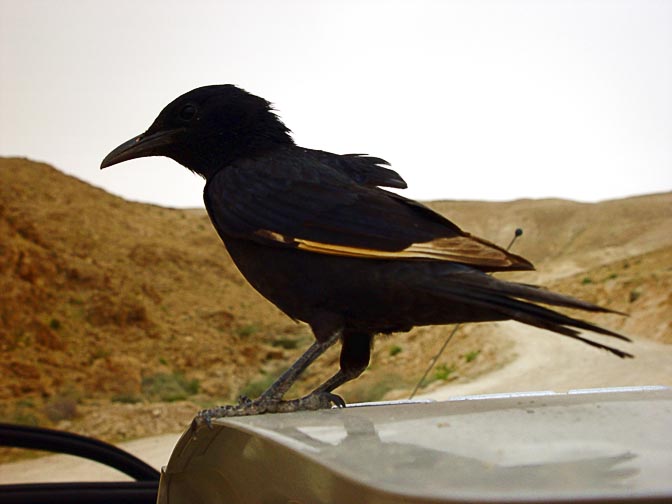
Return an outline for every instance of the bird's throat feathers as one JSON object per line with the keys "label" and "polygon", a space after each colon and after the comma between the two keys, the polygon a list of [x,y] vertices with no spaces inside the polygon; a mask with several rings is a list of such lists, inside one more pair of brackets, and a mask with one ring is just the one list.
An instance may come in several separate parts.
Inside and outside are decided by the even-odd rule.
{"label": "bird's throat feathers", "polygon": [[280,147],[294,144],[290,131],[272,111],[268,110],[266,114],[261,115],[256,121],[245,121],[230,128],[212,132],[211,134],[193,138],[193,146],[170,155],[174,160],[207,180],[223,168],[239,160],[260,158]]}

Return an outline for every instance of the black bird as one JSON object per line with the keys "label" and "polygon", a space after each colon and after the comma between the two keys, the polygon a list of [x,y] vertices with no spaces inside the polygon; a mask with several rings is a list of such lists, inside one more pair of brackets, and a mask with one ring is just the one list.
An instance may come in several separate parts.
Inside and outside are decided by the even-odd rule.
{"label": "black bird", "polygon": [[[368,364],[374,335],[409,330],[414,326],[512,319],[573,338],[625,358],[633,355],[581,336],[579,328],[629,341],[626,337],[593,324],[555,312],[536,303],[604,312],[611,310],[530,285],[506,282],[485,273],[534,269],[530,262],[482,239],[472,236],[426,206],[379,187],[406,188],[406,182],[382,159],[357,154],[339,155],[297,146],[269,102],[232,85],[214,85],[194,89],[167,105],[146,132],[118,146],[102,162],[101,169],[131,159],[149,156],[167,156],[206,179],[204,199],[208,214],[238,268],[255,289],[295,320],[308,322],[317,341],[259,398],[201,412],[199,418],[208,422],[212,417],[319,408],[346,404],[332,390],[361,374]],[[303,370],[331,345],[341,340],[340,369],[307,397],[290,401],[281,399]]]}

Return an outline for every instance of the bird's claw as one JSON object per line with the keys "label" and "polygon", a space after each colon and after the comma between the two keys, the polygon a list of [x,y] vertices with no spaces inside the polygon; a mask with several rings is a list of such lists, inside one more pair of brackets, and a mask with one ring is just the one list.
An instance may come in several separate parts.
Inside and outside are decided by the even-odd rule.
{"label": "bird's claw", "polygon": [[211,429],[213,420],[219,418],[256,415],[267,413],[282,413],[302,411],[312,411],[322,409],[328,409],[334,406],[341,408],[346,406],[345,401],[338,395],[328,392],[314,392],[301,398],[287,401],[263,396],[253,401],[245,396],[240,397],[237,405],[225,405],[199,411],[191,424],[195,427],[205,425]]}
{"label": "bird's claw", "polygon": [[310,394],[294,401],[287,401],[290,403],[296,403],[297,410],[309,410],[328,409],[334,406],[340,408],[344,408],[346,405],[345,401],[338,395],[328,392],[314,392]]}
{"label": "bird's claw", "polygon": [[327,392],[322,393],[326,395],[333,405],[334,405],[338,408],[344,408],[346,407],[346,403],[344,399],[340,396],[339,395]]}
{"label": "bird's claw", "polygon": [[238,399],[238,406],[242,406],[247,405],[252,403],[252,401],[248,396],[244,395],[240,395]]}

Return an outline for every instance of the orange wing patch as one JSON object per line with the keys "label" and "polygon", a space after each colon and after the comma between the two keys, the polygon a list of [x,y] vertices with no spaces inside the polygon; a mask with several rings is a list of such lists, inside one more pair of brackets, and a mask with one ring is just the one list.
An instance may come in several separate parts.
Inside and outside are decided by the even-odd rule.
{"label": "orange wing patch", "polygon": [[533,265],[523,258],[507,251],[485,240],[468,235],[447,238],[440,238],[426,242],[413,244],[401,250],[390,251],[318,242],[305,239],[288,237],[270,230],[258,230],[255,234],[274,241],[294,246],[302,250],[317,253],[350,257],[381,259],[409,259],[447,261],[484,267],[510,269],[533,269]]}

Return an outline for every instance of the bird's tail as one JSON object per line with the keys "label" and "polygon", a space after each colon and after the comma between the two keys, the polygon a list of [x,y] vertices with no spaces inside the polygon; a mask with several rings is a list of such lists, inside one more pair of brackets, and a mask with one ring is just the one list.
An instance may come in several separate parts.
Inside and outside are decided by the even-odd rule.
{"label": "bird's tail", "polygon": [[625,314],[574,298],[531,285],[503,281],[488,275],[466,272],[464,273],[451,273],[446,282],[432,282],[432,286],[428,287],[433,293],[452,298],[457,302],[475,305],[497,312],[508,318],[530,325],[545,329],[576,339],[592,346],[606,350],[622,358],[633,358],[632,354],[581,336],[577,329],[588,330],[629,342],[629,338],[615,332],[585,321],[571,317],[533,303],[540,303],[595,312],[607,312]]}

